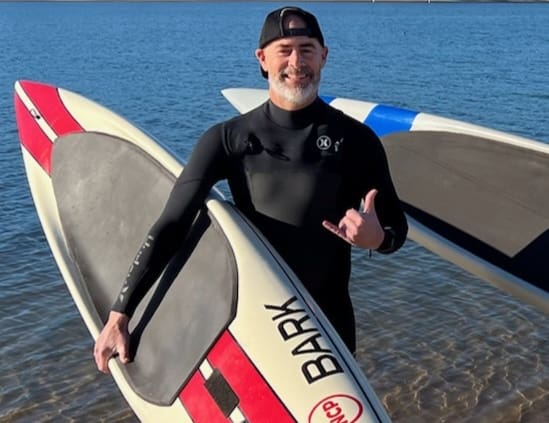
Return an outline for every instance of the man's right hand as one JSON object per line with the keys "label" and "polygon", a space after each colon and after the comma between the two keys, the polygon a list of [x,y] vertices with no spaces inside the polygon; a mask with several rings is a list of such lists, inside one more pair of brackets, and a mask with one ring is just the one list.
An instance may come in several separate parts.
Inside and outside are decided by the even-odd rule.
{"label": "man's right hand", "polygon": [[119,356],[121,362],[125,364],[129,362],[129,337],[128,324],[129,320],[128,316],[122,313],[111,311],[108,320],[95,343],[94,352],[95,361],[98,369],[102,372],[107,374],[109,373],[108,362],[112,357]]}

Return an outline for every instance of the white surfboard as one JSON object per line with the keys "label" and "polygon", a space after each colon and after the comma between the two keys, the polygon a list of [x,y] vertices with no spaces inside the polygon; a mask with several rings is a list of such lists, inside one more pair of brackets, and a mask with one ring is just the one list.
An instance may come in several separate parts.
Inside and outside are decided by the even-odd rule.
{"label": "white surfboard", "polygon": [[[140,420],[144,422],[308,422],[390,422],[389,418],[362,372],[332,327],[291,271],[250,223],[217,193],[213,192],[189,233],[165,271],[141,303],[130,323],[133,362],[124,366],[114,359],[108,363],[115,381]],[[94,339],[98,336],[131,262],[151,224],[155,221],[182,166],[178,160],[150,137],[113,112],[75,93],[49,85],[28,81],[15,83],[15,109],[25,166],[36,209],[55,259],[72,297]]]}
{"label": "white surfboard", "polygon": [[[549,145],[487,128],[437,116],[369,102],[325,96],[324,101],[372,128],[382,140],[388,156],[392,176],[410,224],[409,238],[503,290],[537,307],[545,312],[549,312],[549,267],[546,262],[549,249]],[[268,91],[260,89],[235,88],[223,90],[223,94],[238,111],[245,113],[267,100]]]}

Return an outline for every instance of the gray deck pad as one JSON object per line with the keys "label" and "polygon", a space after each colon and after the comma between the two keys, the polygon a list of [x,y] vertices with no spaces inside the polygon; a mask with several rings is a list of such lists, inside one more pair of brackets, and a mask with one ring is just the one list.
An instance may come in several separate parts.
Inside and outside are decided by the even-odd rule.
{"label": "gray deck pad", "polygon": [[383,140],[390,162],[393,179],[406,212],[420,223],[457,245],[500,268],[544,290],[549,291],[549,266],[544,262],[549,250],[549,155],[537,151],[474,136],[447,132],[415,131],[386,136]]}
{"label": "gray deck pad", "polygon": [[[150,227],[159,215],[176,178],[141,149],[122,139],[98,133],[79,133],[62,137],[54,144],[52,180],[64,233],[70,253],[80,272],[77,276],[77,288],[89,294],[100,317],[105,321],[130,265]],[[219,226],[204,209],[172,261],[138,308],[131,322],[131,345],[134,361],[123,368],[131,387],[146,400],[159,404],[171,404],[178,394],[183,384],[197,367],[211,345],[234,316],[237,286],[237,272],[231,247]]]}

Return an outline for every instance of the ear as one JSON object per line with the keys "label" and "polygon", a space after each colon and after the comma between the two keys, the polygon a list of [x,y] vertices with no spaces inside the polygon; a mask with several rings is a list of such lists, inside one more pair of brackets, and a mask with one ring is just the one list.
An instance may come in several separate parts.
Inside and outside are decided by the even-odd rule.
{"label": "ear", "polygon": [[322,54],[322,66],[323,68],[326,63],[328,54],[328,49],[327,47],[323,47]]}
{"label": "ear", "polygon": [[255,54],[256,57],[260,65],[264,71],[267,71],[266,67],[265,58],[265,54],[264,49],[256,49]]}

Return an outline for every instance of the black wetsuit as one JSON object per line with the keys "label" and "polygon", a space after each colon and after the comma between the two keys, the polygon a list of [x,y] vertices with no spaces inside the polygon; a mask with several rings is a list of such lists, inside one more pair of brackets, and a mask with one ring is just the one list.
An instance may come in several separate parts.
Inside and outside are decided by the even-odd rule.
{"label": "black wetsuit", "polygon": [[250,112],[213,127],[205,133],[196,146],[186,167],[178,179],[162,214],[151,230],[139,254],[139,264],[131,268],[121,294],[112,309],[130,315],[168,261],[182,239],[212,186],[223,178],[227,180],[236,206],[258,227],[303,282],[351,350],[355,349],[354,315],[348,289],[350,273],[350,245],[324,228],[321,222],[326,219],[337,224],[349,208],[357,209],[366,193],[373,188],[379,190],[375,202],[377,214],[386,235],[379,252],[388,253],[398,249],[406,239],[407,225],[390,177],[386,157],[379,139],[370,129],[317,99],[312,105],[300,111],[288,112],[268,102]]}

